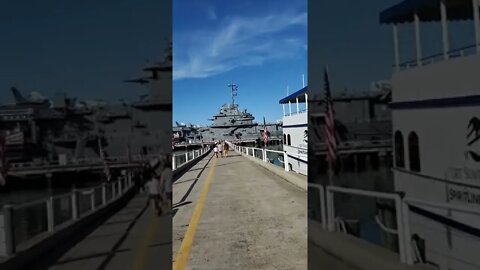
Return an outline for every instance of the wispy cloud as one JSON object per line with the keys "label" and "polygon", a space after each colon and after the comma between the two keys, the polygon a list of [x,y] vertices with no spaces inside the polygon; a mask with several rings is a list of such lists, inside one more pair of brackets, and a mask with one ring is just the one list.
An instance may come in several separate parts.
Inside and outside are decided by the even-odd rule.
{"label": "wispy cloud", "polygon": [[216,19],[217,21],[217,15],[214,9],[212,8],[214,7],[209,7],[208,6],[207,13],[209,20],[215,21]]}
{"label": "wispy cloud", "polygon": [[298,13],[272,14],[261,17],[237,17],[222,23],[221,29],[212,29],[193,32],[176,34],[174,42],[174,80],[190,78],[203,78],[223,73],[239,67],[260,65],[269,60],[291,58],[305,52],[306,46],[306,34],[307,16],[306,12]]}

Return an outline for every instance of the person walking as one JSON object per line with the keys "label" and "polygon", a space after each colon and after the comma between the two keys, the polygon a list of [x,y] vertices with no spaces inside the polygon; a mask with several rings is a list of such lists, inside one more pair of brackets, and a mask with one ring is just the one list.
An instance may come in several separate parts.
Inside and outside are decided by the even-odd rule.
{"label": "person walking", "polygon": [[229,148],[229,146],[227,142],[225,142],[223,147],[224,151],[224,157],[226,158],[228,154]]}
{"label": "person walking", "polygon": [[171,163],[169,159],[164,160],[164,167],[161,176],[161,186],[163,190],[162,194],[163,199],[162,197],[163,202],[165,202],[167,206],[168,212],[170,212],[172,207],[172,174]]}
{"label": "person walking", "polygon": [[220,154],[221,157],[223,157],[223,146],[222,142],[219,142],[218,146],[218,150]]}
{"label": "person walking", "polygon": [[214,149],[214,153],[216,157],[217,159],[218,157],[218,152],[219,150],[217,144],[216,143],[214,147],[213,151]]}
{"label": "person walking", "polygon": [[159,216],[163,213],[162,212],[160,205],[160,196],[161,192],[160,187],[160,182],[153,171],[151,171],[150,174],[150,179],[146,184],[145,186],[148,192],[149,199],[149,203],[151,203],[152,207],[152,208]]}

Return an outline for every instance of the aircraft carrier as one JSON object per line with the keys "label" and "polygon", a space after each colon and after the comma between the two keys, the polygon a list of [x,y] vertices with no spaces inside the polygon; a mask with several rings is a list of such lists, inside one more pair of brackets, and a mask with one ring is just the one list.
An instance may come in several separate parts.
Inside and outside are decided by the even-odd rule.
{"label": "aircraft carrier", "polygon": [[210,119],[213,123],[207,127],[196,126],[192,124],[188,125],[177,123],[177,126],[173,128],[174,134],[174,149],[180,149],[186,146],[192,146],[206,144],[210,144],[219,141],[228,140],[240,145],[249,146],[254,146],[258,147],[263,146],[263,135],[266,126],[268,137],[268,145],[280,145],[281,143],[283,134],[282,129],[282,123],[267,123],[264,118],[262,123],[255,122],[255,117],[246,110],[241,110],[238,104],[235,103],[235,99],[238,89],[237,85],[229,85],[231,93],[231,103],[222,105],[217,113]]}
{"label": "aircraft carrier", "polygon": [[62,174],[66,182],[65,173],[81,172],[109,179],[119,176],[122,170],[130,166],[149,162],[153,159],[157,160],[160,155],[164,156],[171,152],[169,141],[171,137],[171,126],[172,98],[171,94],[172,60],[172,45],[169,41],[162,61],[144,68],[142,77],[124,81],[131,83],[138,83],[148,89],[149,93],[142,95],[138,101],[127,103],[113,104],[103,101],[79,101],[64,94],[59,94],[52,100],[44,98],[36,92],[26,97],[15,87],[11,88],[16,104],[0,105],[0,128],[1,186],[8,185],[15,180],[34,177],[55,177]]}

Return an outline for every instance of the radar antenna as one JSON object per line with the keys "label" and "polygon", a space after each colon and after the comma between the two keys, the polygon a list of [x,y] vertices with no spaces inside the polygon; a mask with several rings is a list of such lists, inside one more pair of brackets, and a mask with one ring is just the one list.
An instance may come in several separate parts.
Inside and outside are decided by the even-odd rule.
{"label": "radar antenna", "polygon": [[232,107],[234,107],[235,103],[235,96],[237,96],[238,86],[234,84],[230,84],[227,86],[231,88],[232,103]]}

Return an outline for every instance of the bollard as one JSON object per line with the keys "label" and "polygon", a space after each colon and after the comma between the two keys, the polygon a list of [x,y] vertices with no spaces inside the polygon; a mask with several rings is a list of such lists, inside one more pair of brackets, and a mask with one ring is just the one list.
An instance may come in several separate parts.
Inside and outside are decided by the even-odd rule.
{"label": "bollard", "polygon": [[4,254],[0,254],[5,256],[9,256],[15,253],[16,251],[14,228],[13,219],[13,214],[14,208],[10,205],[5,205],[2,210],[3,214],[4,230],[4,239],[5,243],[4,250]]}
{"label": "bollard", "polygon": [[49,197],[46,202],[47,212],[47,224],[48,232],[54,232],[54,212],[53,201],[53,197]]}
{"label": "bollard", "polygon": [[78,191],[75,189],[74,189],[71,196],[72,204],[72,218],[73,220],[77,220],[79,218],[78,211]]}

